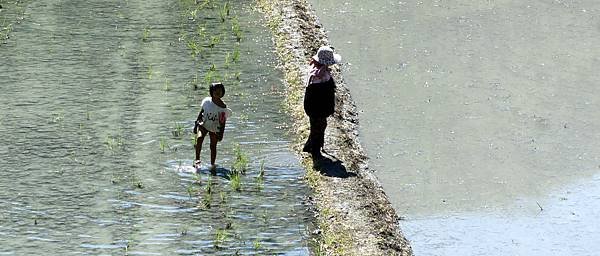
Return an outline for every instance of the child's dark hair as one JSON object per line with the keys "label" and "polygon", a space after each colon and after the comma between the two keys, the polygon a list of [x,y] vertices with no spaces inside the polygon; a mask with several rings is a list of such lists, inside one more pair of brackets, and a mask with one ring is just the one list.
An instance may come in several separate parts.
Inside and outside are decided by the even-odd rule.
{"label": "child's dark hair", "polygon": [[223,84],[219,82],[215,83],[212,83],[209,87],[209,92],[210,96],[213,96],[214,91],[220,88],[222,91],[224,96],[225,94],[225,88]]}

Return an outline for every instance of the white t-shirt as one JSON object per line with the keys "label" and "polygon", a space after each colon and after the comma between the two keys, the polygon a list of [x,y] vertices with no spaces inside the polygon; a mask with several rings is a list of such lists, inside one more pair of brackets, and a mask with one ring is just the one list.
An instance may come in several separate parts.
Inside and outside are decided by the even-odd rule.
{"label": "white t-shirt", "polygon": [[207,97],[202,100],[201,106],[203,113],[202,118],[203,122],[199,124],[201,125],[209,131],[212,132],[219,132],[220,124],[224,124],[227,118],[231,117],[232,111],[228,108],[223,108],[219,106],[212,102],[212,97]]}

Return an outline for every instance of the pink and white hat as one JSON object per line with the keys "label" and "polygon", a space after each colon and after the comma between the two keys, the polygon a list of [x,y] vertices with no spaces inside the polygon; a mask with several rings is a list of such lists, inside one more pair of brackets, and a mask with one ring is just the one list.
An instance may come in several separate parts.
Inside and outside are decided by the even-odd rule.
{"label": "pink and white hat", "polygon": [[314,60],[323,65],[332,65],[340,62],[341,61],[341,57],[339,54],[335,54],[333,48],[332,48],[328,46],[323,46],[318,49],[317,54],[312,57]]}

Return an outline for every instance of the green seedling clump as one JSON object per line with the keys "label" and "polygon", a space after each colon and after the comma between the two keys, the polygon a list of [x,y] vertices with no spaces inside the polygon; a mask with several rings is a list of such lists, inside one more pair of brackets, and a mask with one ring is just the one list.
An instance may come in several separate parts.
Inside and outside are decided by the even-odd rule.
{"label": "green seedling clump", "polygon": [[237,45],[234,49],[232,56],[232,60],[237,63],[239,61],[240,57],[240,51],[238,46]]}
{"label": "green seedling clump", "polygon": [[165,138],[160,138],[159,141],[159,148],[161,152],[161,153],[165,153],[165,151],[168,147],[168,144]]}
{"label": "green seedling clump", "polygon": [[226,2],[221,8],[219,12],[220,18],[222,23],[224,23],[229,15],[230,11],[229,2]]}
{"label": "green seedling clump", "polygon": [[150,29],[148,27],[144,27],[142,38],[142,41],[146,42],[147,41],[148,41],[150,34]]}
{"label": "green seedling clump", "polygon": [[223,229],[217,229],[215,235],[214,246],[218,248],[220,245],[224,243],[227,237],[227,232]]}
{"label": "green seedling clump", "polygon": [[231,28],[233,33],[236,38],[237,42],[239,42],[241,41],[243,37],[243,33],[239,24],[237,17],[235,17],[232,21],[232,23]]}
{"label": "green seedling clump", "polygon": [[174,137],[178,137],[182,136],[184,131],[184,127],[182,123],[175,122],[174,131],[173,129],[172,133]]}
{"label": "green seedling clump", "polygon": [[235,146],[234,151],[235,158],[233,163],[232,170],[237,173],[245,174],[246,171],[248,167],[249,159],[247,155],[243,152],[239,144]]}
{"label": "green seedling clump", "polygon": [[241,177],[240,173],[235,172],[230,175],[230,182],[231,186],[234,191],[241,191]]}
{"label": "green seedling clump", "polygon": [[257,237],[253,242],[253,246],[255,250],[260,250],[258,249],[262,248],[262,246],[259,239]]}
{"label": "green seedling clump", "polygon": [[123,147],[124,144],[122,136],[118,135],[114,136],[112,135],[108,135],[106,138],[105,143],[108,150],[113,151],[114,151]]}
{"label": "green seedling clump", "polygon": [[264,178],[265,170],[264,165],[265,167],[265,162],[266,161],[262,160],[260,166],[259,173],[257,178],[261,180],[265,179]]}

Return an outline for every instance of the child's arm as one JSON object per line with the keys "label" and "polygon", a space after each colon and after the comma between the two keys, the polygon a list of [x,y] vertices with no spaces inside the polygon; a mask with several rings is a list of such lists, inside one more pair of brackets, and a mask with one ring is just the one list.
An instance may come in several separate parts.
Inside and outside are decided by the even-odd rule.
{"label": "child's arm", "polygon": [[199,126],[203,119],[203,110],[204,112],[203,108],[199,113],[194,125],[193,132],[193,133],[197,133],[198,131]]}
{"label": "child's arm", "polygon": [[227,118],[231,115],[231,111],[230,109],[226,109],[225,111],[220,113],[219,116],[219,129],[217,133],[217,137],[218,141],[222,141],[225,129],[226,123]]}
{"label": "child's arm", "polygon": [[222,141],[224,134],[225,126],[225,122],[224,122],[220,125],[219,130],[217,133],[217,139],[218,141]]}

